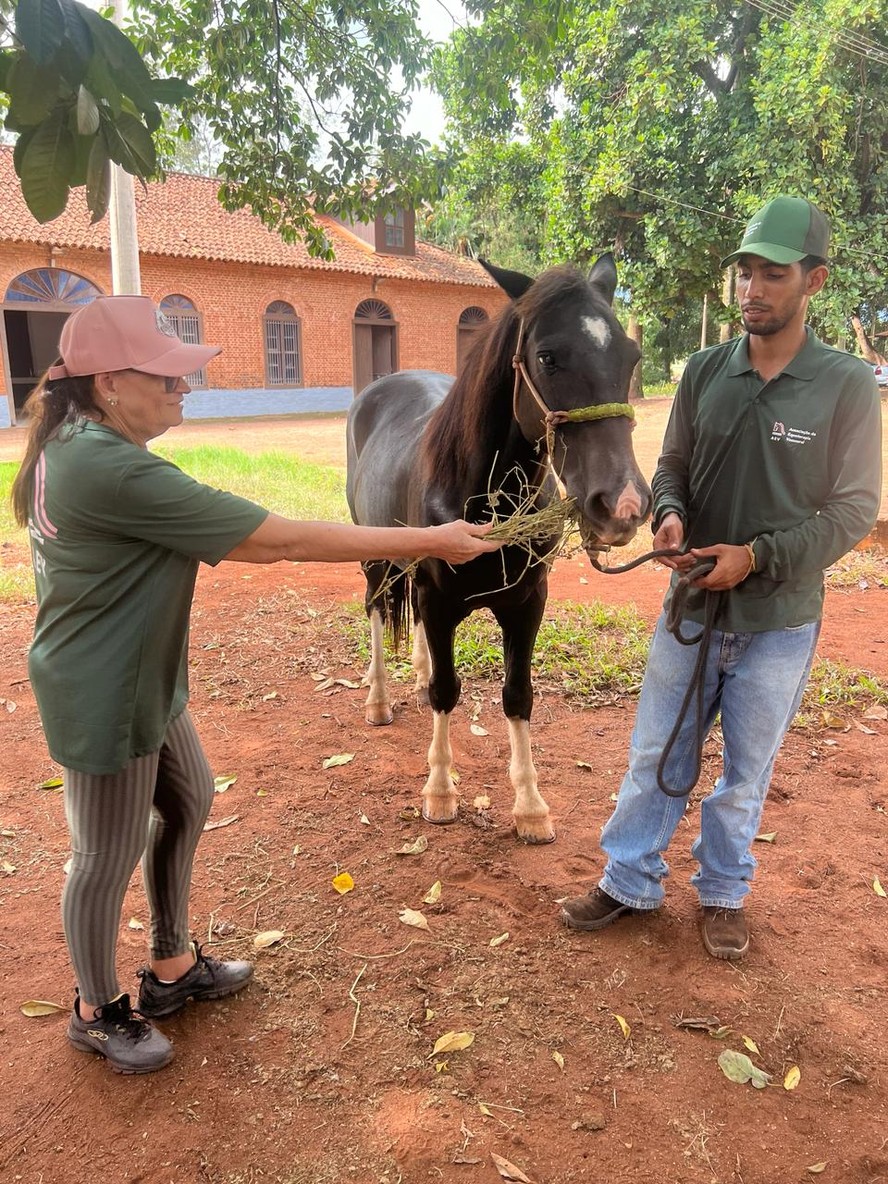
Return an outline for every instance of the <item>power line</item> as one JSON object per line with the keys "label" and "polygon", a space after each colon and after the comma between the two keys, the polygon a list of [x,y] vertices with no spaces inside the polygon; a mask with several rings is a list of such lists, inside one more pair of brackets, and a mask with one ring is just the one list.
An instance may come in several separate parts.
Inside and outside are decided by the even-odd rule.
{"label": "power line", "polygon": [[[874,59],[883,65],[888,65],[888,50],[872,38],[856,30],[845,29],[831,34],[834,42],[854,55],[869,59]],[[752,6],[766,14],[786,21],[789,25],[799,26],[799,15],[806,15],[786,0],[745,0]],[[813,15],[804,24],[809,25],[814,23]]]}

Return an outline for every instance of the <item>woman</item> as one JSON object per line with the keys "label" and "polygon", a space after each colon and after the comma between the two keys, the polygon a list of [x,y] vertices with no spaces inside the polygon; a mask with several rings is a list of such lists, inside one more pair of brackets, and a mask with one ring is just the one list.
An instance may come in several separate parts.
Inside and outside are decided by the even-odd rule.
{"label": "woman", "polygon": [[[377,528],[283,519],[242,498],[200,484],[146,449],[146,443],[182,421],[185,375],[199,369],[221,351],[216,347],[183,344],[164,315],[144,296],[101,297],[70,316],[61,334],[60,362],[49,370],[28,400],[30,431],[24,460],[12,490],[16,518],[30,533],[39,607],[28,668],[51,755],[64,768],[64,800],[74,856],[61,900],[64,929],[78,984],[67,1036],[75,1047],[100,1054],[120,1073],[145,1073],[164,1067],[174,1055],[169,1041],[147,1019],[169,1016],[190,1000],[218,999],[242,989],[253,975],[250,963],[215,960],[188,939],[188,900],[194,852],[213,799],[213,779],[186,707],[188,621],[199,562],[341,561],[436,556],[457,564],[498,547],[482,538],[488,528],[457,522],[429,528]],[[124,893],[140,856],[151,914],[150,965],[142,971],[137,1009],[117,983],[115,951]]]}

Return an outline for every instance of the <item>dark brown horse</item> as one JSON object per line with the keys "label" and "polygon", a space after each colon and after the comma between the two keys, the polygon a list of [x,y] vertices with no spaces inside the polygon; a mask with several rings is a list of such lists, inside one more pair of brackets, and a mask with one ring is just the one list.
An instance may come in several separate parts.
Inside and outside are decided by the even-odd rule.
{"label": "dark brown horse", "polygon": [[[631,446],[632,410],[624,401],[639,352],[611,311],[617,275],[611,255],[604,255],[587,277],[568,267],[555,267],[535,279],[485,265],[512,300],[477,342],[459,379],[424,371],[397,373],[374,382],[356,398],[347,418],[347,497],[354,522],[371,525],[432,525],[459,517],[481,522],[491,520],[490,491],[503,491],[513,502],[534,489],[538,508],[558,495],[552,468],[577,504],[587,545],[628,543],[650,510],[650,490],[637,467]],[[530,744],[529,722],[532,708],[531,659],[547,596],[547,564],[529,561],[526,550],[512,546],[454,569],[436,559],[421,562],[410,589],[414,619],[413,657],[418,695],[433,706],[434,731],[429,754],[429,776],[423,791],[423,816],[439,824],[455,819],[459,797],[451,776],[450,717],[462,687],[452,660],[456,626],[476,608],[489,607],[502,629],[505,671],[502,699],[511,741],[510,778],[516,795],[513,813],[519,838],[542,843],[555,838],[548,807],[538,791]],[[387,563],[365,563],[371,642],[366,719],[374,725],[392,722],[382,654],[383,626],[402,614],[408,593],[402,576],[382,595],[376,594],[392,573]],[[537,540],[536,551],[545,556],[559,541],[554,537]]]}

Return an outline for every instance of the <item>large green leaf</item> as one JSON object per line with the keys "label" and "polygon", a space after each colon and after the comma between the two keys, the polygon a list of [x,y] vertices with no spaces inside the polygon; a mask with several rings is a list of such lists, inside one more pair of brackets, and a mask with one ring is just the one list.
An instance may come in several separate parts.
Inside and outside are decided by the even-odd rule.
{"label": "large green leaf", "polygon": [[40,64],[26,54],[22,54],[13,63],[8,73],[7,88],[10,96],[9,117],[17,128],[40,124],[48,115],[55,104],[58,94],[58,75],[52,67]]}
{"label": "large green leaf", "polygon": [[187,98],[193,97],[196,93],[196,88],[183,79],[174,77],[152,79],[150,93],[155,103],[167,105],[177,104]]}
{"label": "large green leaf", "polygon": [[55,110],[34,132],[23,154],[21,165],[21,179],[23,196],[32,214],[41,223],[49,222],[63,211],[67,202],[70,178],[75,164],[75,150],[73,137],[67,125],[67,111]]}
{"label": "large green leaf", "polygon": [[62,43],[65,33],[65,19],[58,0],[18,0],[15,17],[16,35],[29,55],[38,63],[48,62]]}
{"label": "large green leaf", "polygon": [[[88,26],[98,53],[104,56],[108,69],[120,90],[129,96],[149,119],[153,118],[150,112],[157,110],[152,96],[153,79],[143,60],[133,44],[116,26],[88,9],[82,9],[83,17]],[[157,113],[157,127],[161,121]]]}
{"label": "large green leaf", "polygon": [[72,51],[83,61],[84,65],[88,63],[93,54],[93,41],[83,14],[84,6],[72,0],[58,0],[65,19],[65,27],[68,43]]}
{"label": "large green leaf", "polygon": [[82,86],[78,90],[76,107],[77,121],[77,129],[80,135],[93,136],[99,129],[99,116],[98,109],[95,99],[88,89]]}
{"label": "large green leaf", "polygon": [[18,137],[15,144],[13,152],[13,160],[14,166],[17,176],[21,177],[22,161],[25,151],[36,129],[34,128],[26,128]]}
{"label": "large green leaf", "polygon": [[0,52],[0,91],[7,91],[8,87],[7,80],[10,69],[17,57],[17,51],[9,49]]}
{"label": "large green leaf", "polygon": [[97,100],[104,99],[115,116],[120,114],[122,98],[121,91],[112,74],[104,57],[99,54],[95,54],[90,62],[84,83]]}
{"label": "large green leaf", "polygon": [[91,213],[91,223],[94,224],[102,218],[107,210],[111,191],[111,165],[104,139],[100,136],[95,136],[88,164],[86,186],[87,205]]}
{"label": "large green leaf", "polygon": [[102,121],[102,133],[110,158],[130,173],[143,179],[153,174],[156,170],[156,156],[153,141],[150,134],[142,123],[132,115],[124,111],[115,121],[103,116]]}

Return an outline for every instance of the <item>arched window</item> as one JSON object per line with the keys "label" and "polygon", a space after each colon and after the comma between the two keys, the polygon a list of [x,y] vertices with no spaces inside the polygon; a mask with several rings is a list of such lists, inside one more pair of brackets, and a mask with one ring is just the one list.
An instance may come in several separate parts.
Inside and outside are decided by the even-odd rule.
{"label": "arched window", "polygon": [[464,368],[476,336],[489,320],[488,314],[484,309],[477,306],[470,306],[463,310],[459,317],[457,329],[457,374],[461,374]]}
{"label": "arched window", "polygon": [[[203,328],[201,315],[191,300],[180,294],[171,294],[160,300],[160,308],[172,324],[179,338],[187,344],[203,344]],[[204,368],[186,376],[186,381],[190,387],[205,387],[207,382]]]}
{"label": "arched window", "polygon": [[378,321],[393,321],[393,316],[391,311],[385,303],[377,299],[370,298],[363,301],[359,304],[355,312],[355,319],[361,320]]}
{"label": "arched window", "polygon": [[65,270],[54,268],[38,268],[18,275],[11,283],[6,292],[4,300],[11,303],[59,303],[73,305],[87,304],[102,294],[96,286],[84,277]]}
{"label": "arched window", "polygon": [[488,314],[484,309],[476,306],[470,306],[461,313],[459,319],[459,324],[469,326],[475,328],[488,321]]}
{"label": "arched window", "polygon": [[284,301],[274,301],[267,308],[264,315],[265,363],[267,385],[272,386],[302,386],[301,345],[301,325],[294,308]]}

